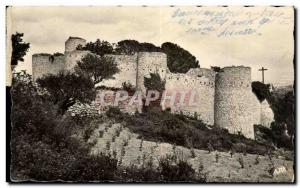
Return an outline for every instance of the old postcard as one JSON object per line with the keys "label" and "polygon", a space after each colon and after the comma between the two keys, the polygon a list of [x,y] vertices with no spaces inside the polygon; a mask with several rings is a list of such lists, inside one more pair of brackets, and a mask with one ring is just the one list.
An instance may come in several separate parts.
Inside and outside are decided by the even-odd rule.
{"label": "old postcard", "polygon": [[70,6],[34,7],[10,6],[6,8],[7,60],[7,86],[10,90],[11,99],[10,104],[11,121],[8,128],[11,132],[10,149],[11,156],[7,159],[10,170],[8,177],[10,182],[60,182],[64,183],[77,182],[87,183],[116,182],[120,183],[133,182],[146,183],[150,182],[227,183],[294,183],[295,163],[294,157],[295,117],[294,25],[295,17],[294,7],[284,6],[147,6],[74,7]]}

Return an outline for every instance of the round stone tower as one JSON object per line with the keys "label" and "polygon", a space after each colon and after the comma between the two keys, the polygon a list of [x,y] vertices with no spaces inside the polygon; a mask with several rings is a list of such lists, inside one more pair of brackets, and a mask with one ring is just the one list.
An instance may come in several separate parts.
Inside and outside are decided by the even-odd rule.
{"label": "round stone tower", "polygon": [[237,66],[238,67],[232,66],[234,67],[225,67],[219,71],[216,76],[215,93],[215,125],[219,127],[227,129],[230,133],[237,134],[241,134],[249,138],[254,138],[254,124],[257,124],[260,117],[260,107],[259,102],[252,92],[251,85],[251,67]]}
{"label": "round stone tower", "polygon": [[65,43],[65,52],[68,52],[76,50],[77,46],[80,45],[85,46],[86,44],[86,40],[78,37],[69,37]]}

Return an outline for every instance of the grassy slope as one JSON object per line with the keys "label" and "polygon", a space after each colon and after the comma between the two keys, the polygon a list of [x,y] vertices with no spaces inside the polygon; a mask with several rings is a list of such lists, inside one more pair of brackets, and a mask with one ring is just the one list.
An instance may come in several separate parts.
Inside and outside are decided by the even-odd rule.
{"label": "grassy slope", "polygon": [[124,122],[126,127],[127,127],[133,132],[138,134],[146,140],[157,142],[165,142],[191,148],[210,150],[228,151],[233,150],[233,152],[242,152],[256,154],[267,154],[274,149],[271,145],[260,143],[254,140],[248,139],[240,135],[229,134],[227,130],[215,128],[209,128],[202,122],[185,116],[172,114],[166,111],[162,111],[156,108],[152,108],[143,113],[131,116],[120,112],[116,109],[110,109],[107,114],[111,117],[116,119],[121,122]]}

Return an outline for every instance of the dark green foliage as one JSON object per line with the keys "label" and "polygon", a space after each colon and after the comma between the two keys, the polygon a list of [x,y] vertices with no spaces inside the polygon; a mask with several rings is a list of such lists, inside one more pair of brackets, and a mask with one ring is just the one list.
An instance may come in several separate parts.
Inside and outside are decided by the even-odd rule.
{"label": "dark green foliage", "polygon": [[165,81],[161,79],[159,74],[157,73],[150,73],[150,78],[145,77],[144,80],[144,84],[147,90],[155,90],[161,92],[165,90]]}
{"label": "dark green foliage", "polygon": [[159,162],[159,166],[155,168],[154,170],[153,165],[150,161],[148,162],[140,168],[138,168],[134,165],[131,166],[126,168],[119,174],[118,175],[123,181],[132,182],[188,182],[203,182],[207,181],[203,177],[199,178],[197,177],[195,172],[192,168],[187,162],[183,161],[173,162],[168,159],[163,158]]}
{"label": "dark green foliage", "polygon": [[88,43],[84,46],[79,45],[77,48],[77,50],[87,50],[91,52],[100,56],[102,56],[106,54],[113,54],[114,52],[114,44],[109,43],[108,41],[98,39],[94,42],[90,42]]}
{"label": "dark green foliage", "polygon": [[291,150],[293,150],[293,140],[292,138],[285,134],[286,128],[285,124],[281,123],[272,122],[271,125],[271,129],[265,127],[260,125],[256,125],[254,126],[256,134],[256,138],[261,142],[266,143],[272,143],[277,147],[282,147]]}
{"label": "dark green foliage", "polygon": [[187,162],[183,161],[180,161],[176,164],[174,165],[173,166],[171,161],[167,159],[163,159],[159,161],[160,172],[163,181],[167,181],[172,182],[176,181],[189,182],[196,181],[196,174],[192,167]]}
{"label": "dark green foliage", "polygon": [[[11,150],[12,154],[11,161],[11,176],[13,180],[29,180],[27,179],[48,181],[53,180],[93,180],[93,178],[100,178],[97,180],[105,180],[105,178],[114,178],[113,173],[115,173],[114,164],[112,160],[102,156],[98,157],[93,157],[89,156],[88,149],[83,147],[76,139],[71,137],[73,131],[77,126],[72,120],[56,114],[56,107],[52,105],[52,102],[48,102],[48,95],[38,94],[37,89],[33,84],[29,75],[23,72],[15,75],[11,91],[13,104],[12,109],[12,131]],[[103,170],[108,172],[103,175]]]}
{"label": "dark green foliage", "polygon": [[130,83],[123,82],[122,85],[122,89],[126,91],[127,91],[130,96],[134,94],[135,90],[135,87]]}
{"label": "dark green foliage", "polygon": [[255,163],[253,164],[258,165],[259,163],[259,155],[257,155],[255,159]]}
{"label": "dark green foliage", "polygon": [[211,143],[209,141],[207,144],[207,149],[209,152],[210,154],[214,149]]}
{"label": "dark green foliage", "polygon": [[[247,153],[257,154],[265,154],[269,148],[273,149],[273,147],[269,145],[260,143],[256,141],[241,136],[228,133],[228,131],[224,129],[214,128],[211,129],[207,128],[205,124],[200,121],[180,115],[173,114],[167,111],[163,111],[158,107],[152,107],[146,112],[132,116],[124,114],[113,117],[121,121],[125,121],[127,127],[132,131],[141,135],[144,139],[156,142],[157,141],[170,143],[187,147],[189,147],[192,142],[195,149],[203,149],[208,150],[208,143],[210,143],[213,149],[221,151],[229,151],[233,146],[236,152],[243,152],[245,149]],[[243,143],[246,147],[241,147],[239,143]],[[120,119],[116,118],[120,116]]]}
{"label": "dark green foliage", "polygon": [[48,137],[45,134],[42,140],[34,140],[34,135],[30,136],[24,135],[18,140],[15,140],[12,147],[13,148],[12,175],[13,179],[19,180],[22,179],[27,179],[43,181],[63,180],[66,181],[99,181],[114,180],[117,169],[117,161],[107,156],[89,156],[88,150],[80,149],[80,144],[74,139],[70,139],[67,141],[61,141],[56,144],[56,140]]}
{"label": "dark green foliage", "polygon": [[150,43],[139,43],[138,41],[134,40],[121,40],[123,41],[119,41],[117,44],[115,51],[117,54],[121,54],[132,55],[137,52],[160,52],[161,50],[160,48]]}
{"label": "dark green foliage", "polygon": [[278,124],[286,124],[288,132],[291,136],[294,135],[295,125],[295,96],[293,91],[288,91],[282,94],[278,94],[277,95],[276,90],[273,94],[271,99],[270,100],[271,107],[274,112],[274,114],[275,122]]}
{"label": "dark green foliage", "polygon": [[122,113],[118,107],[110,106],[108,110],[106,111],[106,115],[111,118],[122,119],[124,118],[124,114]]}
{"label": "dark green foliage", "polygon": [[215,157],[216,163],[218,163],[219,159],[219,154],[217,153],[216,152]]}
{"label": "dark green foliage", "polygon": [[18,65],[18,61],[24,62],[22,61],[24,61],[23,57],[25,56],[27,52],[30,47],[30,44],[28,43],[23,42],[22,36],[23,38],[24,34],[22,33],[18,33],[17,31],[14,35],[13,33],[11,37],[12,45],[12,52],[11,61],[11,65],[14,66]]}
{"label": "dark green foliage", "polygon": [[59,52],[56,52],[52,55],[55,56],[64,56],[64,54]]}
{"label": "dark green foliage", "polygon": [[77,62],[77,64],[74,69],[76,73],[81,75],[81,74],[85,75],[89,77],[93,80],[94,84],[96,84],[104,80],[105,79],[114,79],[113,75],[119,72],[119,70],[117,66],[117,64],[111,57],[107,57],[103,56],[103,57],[92,54],[87,54],[87,55]]}
{"label": "dark green foliage", "polygon": [[161,47],[162,51],[163,52],[167,54],[167,64],[170,71],[176,73],[185,73],[189,71],[189,69],[194,68],[198,68],[199,66],[200,68],[199,63],[195,56],[194,56],[189,52],[178,45],[170,42],[165,42],[167,43],[163,43]]}
{"label": "dark green foliage", "polygon": [[59,74],[55,75],[50,74],[38,79],[37,82],[41,88],[45,88],[51,95],[53,103],[58,105],[62,114],[64,114],[69,107],[73,105],[77,100],[83,103],[87,103],[95,99],[95,94],[94,85],[91,79],[82,75],[78,75],[73,73],[67,72],[60,72]]}
{"label": "dark green foliage", "polygon": [[270,85],[268,84],[264,84],[258,81],[254,81],[256,82],[252,82],[251,87],[252,85],[252,92],[256,95],[260,102],[261,102],[266,99],[269,99],[271,95],[269,91],[269,89]]}
{"label": "dark green foliage", "polygon": [[[269,91],[269,85],[264,84],[260,82],[252,82],[252,90],[256,95],[260,101],[266,100],[269,102],[270,106],[274,113],[275,122],[274,122],[271,130],[276,132],[271,133],[271,132],[262,128],[258,129],[262,132],[264,138],[270,140],[279,147],[284,147],[289,149],[293,149],[293,143],[292,136],[294,135],[295,123],[295,115],[294,117],[295,109],[295,97],[292,88],[283,88],[275,89],[271,94]],[[284,133],[287,128],[289,134],[292,138],[287,138]]]}
{"label": "dark green foliage", "polygon": [[[97,156],[90,156],[89,145],[79,140],[73,136],[79,130],[83,130],[83,139],[87,140],[90,136],[92,129],[89,128],[98,123],[87,119],[79,124],[75,121],[68,114],[62,115],[56,113],[56,106],[54,106],[49,95],[44,92],[38,92],[39,89],[33,83],[30,76],[24,72],[15,74],[13,81],[12,91],[11,89],[13,103],[12,110],[12,129],[11,152],[11,179],[18,181],[24,180],[39,181],[73,181],[80,182],[97,181],[101,182],[108,181],[127,181],[131,182],[138,181],[150,182],[169,181],[205,181],[194,178],[195,173],[191,166],[184,162],[181,162],[173,164],[162,161],[157,169],[153,168],[153,164],[149,162],[140,169],[136,168],[134,165],[127,168],[119,166],[116,159],[110,156],[105,156],[101,154]],[[116,110],[111,110],[111,114],[115,114]],[[125,149],[121,152],[124,156]]]}
{"label": "dark green foliage", "polygon": [[195,152],[193,148],[190,149],[191,154],[191,158],[195,158],[196,156]]}
{"label": "dark green foliage", "polygon": [[242,169],[243,167],[244,169],[244,161],[242,156],[238,158],[238,161]]}
{"label": "dark green foliage", "polygon": [[162,181],[161,178],[160,172],[157,170],[152,169],[151,167],[147,167],[139,168],[133,165],[124,169],[123,171],[118,171],[120,172],[119,176],[121,181],[130,182],[141,182],[139,183],[148,182],[157,182]]}
{"label": "dark green foliage", "polygon": [[106,41],[102,41],[98,39],[94,42],[90,42],[84,46],[79,45],[77,48],[79,50],[87,50],[95,54],[102,56],[106,54],[115,54],[128,55],[132,55],[138,52],[163,52],[167,54],[167,64],[170,71],[176,73],[185,73],[192,68],[196,68],[200,67],[198,61],[195,56],[194,56],[189,52],[178,45],[170,42],[163,43],[161,47],[158,47],[151,43],[146,43],[148,42],[141,43],[135,40],[124,40],[120,41],[115,45],[110,43]]}
{"label": "dark green foliage", "polygon": [[171,72],[180,73],[185,73],[191,68],[195,68],[199,67],[199,63],[193,55],[189,52],[178,45],[170,42],[163,43],[161,47],[157,47],[154,45],[150,43],[139,43],[138,41],[132,40],[125,40],[118,42],[115,52],[118,54],[126,54],[131,55],[137,52],[163,52],[167,54],[167,63],[168,67]]}
{"label": "dark green foliage", "polygon": [[211,69],[216,72],[220,72],[221,70],[221,68],[217,66],[211,66]]}
{"label": "dark green foliage", "polygon": [[52,106],[52,102],[48,102],[49,96],[47,95],[38,95],[38,88],[34,86],[33,82],[30,75],[23,71],[15,74],[14,75],[12,82],[11,97],[12,95],[12,111],[11,116],[13,129],[17,132],[45,132],[52,129],[52,126],[57,123],[56,121],[56,107]]}
{"label": "dark green foliage", "polygon": [[282,123],[280,123],[272,122],[271,126],[272,134],[271,138],[272,137],[274,142],[277,146],[278,147],[284,147],[288,149],[293,150],[294,146],[293,142],[293,138],[285,134],[285,132],[287,129],[286,124]]}

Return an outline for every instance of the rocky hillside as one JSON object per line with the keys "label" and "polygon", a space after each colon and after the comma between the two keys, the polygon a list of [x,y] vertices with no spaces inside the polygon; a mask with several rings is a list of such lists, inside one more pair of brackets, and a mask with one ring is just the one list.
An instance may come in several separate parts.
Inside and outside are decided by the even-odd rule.
{"label": "rocky hillside", "polygon": [[192,149],[167,143],[160,143],[144,140],[137,134],[133,133],[127,128],[120,123],[115,123],[108,121],[105,123],[101,123],[92,131],[91,135],[87,141],[91,146],[91,155],[99,155],[100,153],[112,156],[118,160],[119,165],[124,166],[133,166],[140,167],[148,163],[154,164],[152,166],[157,166],[160,159],[165,158],[175,161],[182,160],[187,161],[198,174],[205,177],[207,182],[292,182],[294,178],[293,174],[293,161],[286,160],[283,156],[270,156],[224,152],[214,151],[210,152],[205,150]]}

